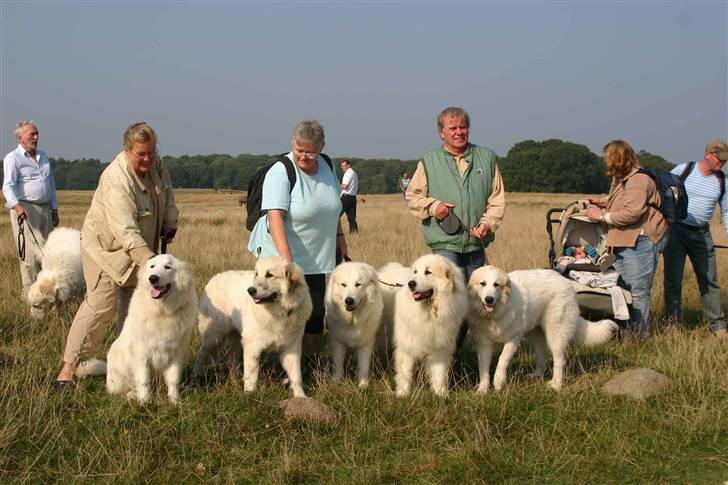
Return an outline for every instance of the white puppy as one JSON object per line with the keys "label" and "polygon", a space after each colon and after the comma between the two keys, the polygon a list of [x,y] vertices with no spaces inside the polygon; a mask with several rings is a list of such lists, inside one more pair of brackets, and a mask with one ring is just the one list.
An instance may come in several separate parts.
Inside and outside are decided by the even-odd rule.
{"label": "white puppy", "polygon": [[480,380],[477,392],[486,393],[490,383],[489,369],[495,344],[504,344],[494,376],[494,386],[498,391],[504,385],[509,364],[520,342],[523,337],[533,346],[536,358],[536,369],[532,376],[543,376],[548,350],[552,352],[554,362],[553,376],[549,386],[558,391],[562,387],[566,349],[571,341],[587,346],[598,345],[609,340],[619,327],[612,320],[602,320],[596,323],[585,320],[580,316],[574,288],[568,280],[554,270],[524,270],[508,273],[493,266],[485,266],[473,272],[469,284],[472,306],[468,321],[478,349]]}
{"label": "white puppy", "polygon": [[468,307],[467,291],[461,270],[447,259],[438,255],[426,255],[416,260],[413,265],[407,286],[397,292],[395,304],[394,341],[395,377],[398,397],[409,395],[416,360],[422,360],[428,372],[431,388],[439,396],[447,395],[448,388],[448,375],[456,345],[458,331],[465,317]]}
{"label": "white puppy", "polygon": [[369,371],[371,358],[381,320],[383,304],[376,271],[370,265],[359,262],[347,262],[338,266],[332,273],[328,284],[325,301],[326,305],[326,319],[334,364],[333,379],[338,380],[344,376],[344,363],[347,349],[353,349],[357,356],[357,377],[359,387],[365,387],[369,381]]}
{"label": "white puppy", "polygon": [[191,335],[197,315],[198,300],[192,275],[187,264],[168,254],[156,256],[147,261],[140,272],[136,289],[130,301],[129,310],[119,337],[113,343],[108,353],[107,391],[112,394],[126,393],[128,398],[134,398],[144,404],[150,396],[151,371],[160,371],[163,375],[169,399],[174,404],[179,398],[178,388],[185,361],[189,351]]}
{"label": "white puppy", "polygon": [[43,248],[42,269],[33,285],[29,289],[27,297],[30,308],[31,316],[36,319],[43,319],[49,310],[57,303],[64,303],[74,296],[80,295],[84,292],[85,285],[82,268],[80,248],[80,232],[74,228],[60,227],[51,231]]}
{"label": "white puppy", "polygon": [[301,363],[301,347],[305,324],[312,312],[312,303],[308,288],[301,268],[278,256],[258,260],[253,271],[228,271],[214,276],[207,285],[201,298],[198,328],[203,339],[194,367],[194,375],[201,375],[210,354],[232,331],[240,335],[243,351],[244,391],[252,391],[256,388],[259,372],[259,361],[262,351],[274,351],[279,353],[279,360],[287,374],[294,397],[306,397],[302,386]]}

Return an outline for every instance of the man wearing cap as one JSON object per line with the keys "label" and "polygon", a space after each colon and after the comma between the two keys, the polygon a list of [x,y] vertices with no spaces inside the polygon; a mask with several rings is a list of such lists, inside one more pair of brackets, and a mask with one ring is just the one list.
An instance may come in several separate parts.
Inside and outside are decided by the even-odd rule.
{"label": "man wearing cap", "polygon": [[[421,220],[426,242],[435,254],[443,255],[462,268],[467,282],[473,271],[487,263],[485,249],[494,239],[494,234],[502,222],[505,206],[504,186],[496,161],[497,157],[493,149],[469,143],[469,114],[461,108],[449,107],[441,112],[437,119],[438,132],[443,142],[441,146],[424,154],[411,179],[405,195],[411,213]],[[461,339],[465,336],[461,330]]]}
{"label": "man wearing cap", "polygon": [[725,316],[721,306],[720,288],[718,284],[716,254],[710,228],[710,223],[716,203],[720,206],[721,217],[724,229],[728,232],[728,197],[720,197],[724,189],[724,177],[721,170],[728,157],[728,145],[724,140],[716,139],[706,145],[704,159],[699,162],[684,163],[674,168],[671,172],[683,178],[688,198],[688,216],[683,221],[670,227],[668,242],[664,252],[664,287],[666,318],[681,319],[681,292],[686,256],[690,258],[699,286],[704,315],[708,319],[710,330],[716,335],[723,337],[727,335]]}
{"label": "man wearing cap", "polygon": [[22,223],[25,242],[25,257],[20,259],[20,269],[22,284],[22,293],[25,298],[30,287],[35,281],[41,265],[41,254],[36,252],[35,234],[39,244],[43,244],[52,228],[59,224],[59,218],[55,183],[47,153],[38,149],[39,133],[33,121],[25,120],[17,123],[14,133],[18,143],[17,148],[6,155],[3,162],[3,183],[2,190],[6,201],[5,207],[9,209],[14,241],[18,241],[18,237]]}

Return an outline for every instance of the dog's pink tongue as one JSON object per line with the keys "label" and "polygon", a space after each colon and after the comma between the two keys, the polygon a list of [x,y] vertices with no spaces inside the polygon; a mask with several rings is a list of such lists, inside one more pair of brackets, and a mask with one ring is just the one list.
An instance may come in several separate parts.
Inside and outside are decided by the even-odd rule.
{"label": "dog's pink tongue", "polygon": [[154,298],[158,298],[161,294],[161,290],[155,289],[157,288],[152,288],[151,291],[151,296]]}
{"label": "dog's pink tongue", "polygon": [[494,306],[486,305],[483,306],[484,310],[488,313],[490,313],[494,312],[495,308]]}

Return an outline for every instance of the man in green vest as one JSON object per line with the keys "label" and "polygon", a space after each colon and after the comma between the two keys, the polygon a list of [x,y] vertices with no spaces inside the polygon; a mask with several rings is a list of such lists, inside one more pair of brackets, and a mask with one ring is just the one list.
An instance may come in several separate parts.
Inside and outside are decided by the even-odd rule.
{"label": "man in green vest", "polygon": [[[439,134],[443,142],[442,146],[424,154],[412,177],[406,193],[409,209],[414,216],[422,220],[425,240],[435,253],[446,257],[462,268],[467,281],[474,270],[488,263],[485,249],[494,239],[494,234],[502,222],[505,208],[505,193],[502,178],[496,163],[497,156],[493,150],[469,142],[470,119],[467,111],[457,107],[448,107],[439,114],[437,121]],[[464,339],[464,331],[460,333]]]}

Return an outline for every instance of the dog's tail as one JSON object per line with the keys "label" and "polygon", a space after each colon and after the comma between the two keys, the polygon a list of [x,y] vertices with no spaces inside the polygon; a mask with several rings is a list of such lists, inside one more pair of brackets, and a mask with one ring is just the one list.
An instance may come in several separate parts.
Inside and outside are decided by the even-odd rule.
{"label": "dog's tail", "polygon": [[91,376],[101,376],[107,374],[107,365],[105,361],[100,360],[93,358],[80,362],[77,367],[75,371],[75,375],[79,378],[83,378]]}
{"label": "dog's tail", "polygon": [[601,320],[597,322],[592,322],[579,317],[576,334],[574,340],[578,345],[589,346],[593,346],[600,345],[609,341],[618,330],[618,326],[614,321],[607,319]]}

